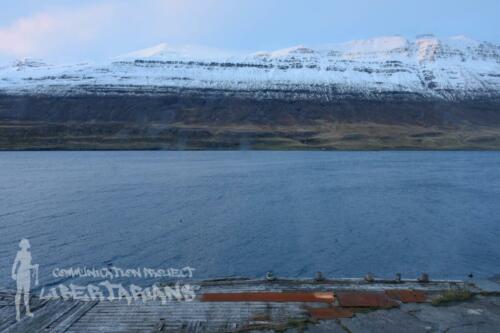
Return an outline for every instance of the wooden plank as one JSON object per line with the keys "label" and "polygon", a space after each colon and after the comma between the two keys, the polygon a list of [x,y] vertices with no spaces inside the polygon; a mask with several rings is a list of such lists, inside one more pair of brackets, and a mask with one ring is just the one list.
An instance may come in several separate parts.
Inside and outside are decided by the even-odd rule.
{"label": "wooden plank", "polygon": [[[125,302],[100,302],[95,306],[91,308],[86,314],[68,328],[66,332],[120,332],[158,332],[160,328],[158,324],[160,318],[165,317],[159,314],[159,308],[146,304],[133,304],[129,305]],[[160,332],[166,331],[163,328]]]}
{"label": "wooden plank", "polygon": [[164,318],[160,318],[159,322],[156,324],[154,329],[153,330],[154,333],[157,333],[166,332],[166,328],[167,328]]}
{"label": "wooden plank", "polygon": [[[101,331],[106,332],[173,332],[177,333],[188,330],[194,331],[202,329],[212,332],[223,332],[227,326],[236,327],[242,325],[258,314],[270,312],[270,317],[281,322],[286,322],[290,317],[297,318],[307,317],[307,312],[299,303],[257,303],[253,302],[247,303],[204,303],[195,301],[193,302],[173,302],[165,304],[158,303],[136,304],[129,305],[117,302],[112,303],[106,302],[101,302],[67,330],[67,333],[76,333]],[[201,324],[192,324],[197,322]]]}
{"label": "wooden plank", "polygon": [[5,306],[1,308],[0,309],[0,332],[7,328],[16,322],[15,315],[15,307],[13,306]]}
{"label": "wooden plank", "polygon": [[39,332],[48,327],[49,325],[63,316],[79,303],[72,301],[66,301],[61,300],[57,301],[47,301],[43,307],[33,312],[35,316],[32,318],[24,316],[21,320],[12,325],[3,331],[3,333],[12,333],[17,332],[21,333],[32,332]]}
{"label": "wooden plank", "polygon": [[199,321],[194,321],[196,322],[189,322],[184,324],[183,327],[182,333],[197,333],[204,332],[204,323]]}
{"label": "wooden plank", "polygon": [[91,309],[99,303],[96,300],[91,302],[85,302],[81,305],[74,311],[65,318],[55,327],[48,330],[52,333],[62,333],[67,331],[70,327],[87,313]]}

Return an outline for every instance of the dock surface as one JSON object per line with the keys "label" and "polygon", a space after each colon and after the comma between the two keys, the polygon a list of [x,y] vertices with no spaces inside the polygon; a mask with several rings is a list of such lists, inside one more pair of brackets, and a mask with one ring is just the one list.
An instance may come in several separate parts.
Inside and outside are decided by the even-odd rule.
{"label": "dock surface", "polygon": [[[237,280],[220,280],[199,282],[199,288],[193,301],[169,301],[164,304],[159,300],[144,302],[137,300],[129,304],[126,300],[107,301],[47,300],[31,296],[31,306],[35,317],[31,318],[24,316],[18,323],[15,318],[14,294],[10,291],[0,291],[0,332],[67,332],[71,333],[96,332],[257,332],[338,332],[342,333],[441,332],[453,333],[464,332],[500,332],[500,289],[491,291],[492,285],[488,284],[488,290],[456,281],[443,281],[420,283],[415,281],[391,282],[369,282],[351,279],[329,281],[297,280],[278,280],[274,281],[241,279]],[[463,301],[451,302],[443,306],[435,306],[431,302],[447,290],[471,288],[473,298]]]}

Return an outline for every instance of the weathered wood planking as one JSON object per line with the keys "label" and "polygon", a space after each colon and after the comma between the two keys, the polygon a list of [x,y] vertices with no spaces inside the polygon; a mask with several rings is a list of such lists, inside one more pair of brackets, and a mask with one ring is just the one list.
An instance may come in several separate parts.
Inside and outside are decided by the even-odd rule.
{"label": "weathered wood planking", "polygon": [[4,331],[7,328],[12,325],[16,322],[15,317],[15,308],[12,304],[12,306],[5,306],[0,308],[0,332]]}
{"label": "weathered wood planking", "polygon": [[278,322],[286,322],[290,316],[302,317],[306,316],[306,311],[298,304],[268,303],[244,303],[236,305],[232,303],[205,303],[194,301],[192,302],[172,302],[165,304],[158,302],[143,303],[128,305],[124,302],[100,303],[87,312],[85,316],[71,326],[66,332],[85,332],[102,330],[108,332],[155,331],[195,332],[199,330],[219,331],[224,329],[228,326],[236,326],[244,324],[255,317],[266,315]]}
{"label": "weathered wood planking", "polygon": [[46,332],[57,333],[61,333],[65,332],[75,323],[87,313],[91,309],[99,303],[96,301],[91,301],[89,302],[81,302],[66,316],[62,317],[51,324],[45,329]]}
{"label": "weathered wood planking", "polygon": [[58,300],[59,301],[46,302],[41,308],[34,310],[35,316],[33,319],[25,316],[18,322],[4,330],[5,333],[11,333],[40,332],[49,326],[49,325],[63,316],[71,309],[76,306],[78,302]]}
{"label": "weathered wood planking", "polygon": [[317,308],[328,307],[328,304],[320,303],[273,302],[267,301],[243,302],[201,302],[203,293],[271,292],[324,292],[358,290],[378,291],[400,289],[424,290],[426,292],[435,292],[455,286],[458,282],[434,282],[423,284],[412,281],[401,283],[382,282],[376,283],[367,283],[361,280],[346,280],[337,281],[307,281],[279,280],[270,282],[259,280],[232,280],[204,281],[199,283],[201,288],[197,293],[197,299],[190,302],[169,302],[162,304],[160,300],[145,302],[135,301],[128,305],[126,301],[103,302],[63,301],[43,301],[33,296],[31,303],[35,318],[25,318],[23,308],[23,319],[19,322],[15,321],[14,297],[12,293],[0,293],[0,301],[4,301],[4,305],[0,305],[0,332],[77,333],[105,332],[110,333],[152,332],[183,332],[187,333],[214,332],[228,332],[268,323],[277,324],[286,323],[292,320],[306,320],[311,316],[307,309],[313,307]]}

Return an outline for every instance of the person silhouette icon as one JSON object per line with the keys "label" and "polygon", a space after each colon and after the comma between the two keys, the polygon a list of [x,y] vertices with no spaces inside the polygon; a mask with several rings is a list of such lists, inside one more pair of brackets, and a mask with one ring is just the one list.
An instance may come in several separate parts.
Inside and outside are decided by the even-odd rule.
{"label": "person silhouette icon", "polygon": [[26,239],[22,239],[19,244],[20,250],[17,252],[12,269],[12,279],[16,281],[17,286],[17,290],[15,298],[16,314],[16,320],[20,322],[21,316],[21,297],[24,293],[24,303],[26,310],[26,314],[29,318],[34,316],[31,312],[29,303],[30,299],[31,281],[32,270],[36,275],[35,285],[38,285],[38,265],[32,265],[32,258],[30,250],[30,242]]}

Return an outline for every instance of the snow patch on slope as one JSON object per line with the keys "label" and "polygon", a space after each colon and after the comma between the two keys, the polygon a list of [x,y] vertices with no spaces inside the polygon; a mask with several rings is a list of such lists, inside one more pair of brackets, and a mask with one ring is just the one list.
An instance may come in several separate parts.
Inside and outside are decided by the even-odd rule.
{"label": "snow patch on slope", "polygon": [[356,58],[377,55],[388,55],[392,52],[402,50],[408,47],[408,41],[406,38],[399,36],[391,36],[389,37],[380,37],[364,40],[358,40],[352,41],[339,45],[336,49],[341,52],[346,54],[347,57]]}
{"label": "snow patch on slope", "polygon": [[116,57],[116,60],[146,59],[156,60],[179,59],[218,59],[231,57],[235,54],[224,50],[196,45],[188,45],[176,46],[162,43],[152,47],[139,50]]}
{"label": "snow patch on slope", "polygon": [[450,46],[461,49],[478,47],[481,43],[473,39],[463,35],[456,35],[458,36],[453,36],[448,39],[447,42]]}
{"label": "snow patch on slope", "polygon": [[312,49],[306,47],[302,45],[292,47],[278,50],[270,52],[266,51],[263,51],[252,54],[251,56],[259,58],[280,58],[297,55],[297,56],[304,55],[312,54],[316,53],[316,51]]}
{"label": "snow patch on slope", "polygon": [[283,92],[294,98],[316,98],[320,96],[328,100],[339,96],[352,94],[369,96],[387,93],[402,93],[450,99],[457,99],[469,96],[488,96],[500,94],[500,47],[489,43],[480,43],[462,36],[441,40],[431,35],[424,35],[412,40],[399,36],[381,37],[316,48],[311,48],[301,45],[285,49],[240,55],[211,48],[192,46],[177,47],[165,44],[129,53],[104,64],[49,65],[27,61],[0,69],[0,91],[15,93],[71,94],[81,92],[102,94],[117,90],[121,93],[155,93],[160,89],[211,89],[232,91],[259,96],[271,90],[277,97]]}

